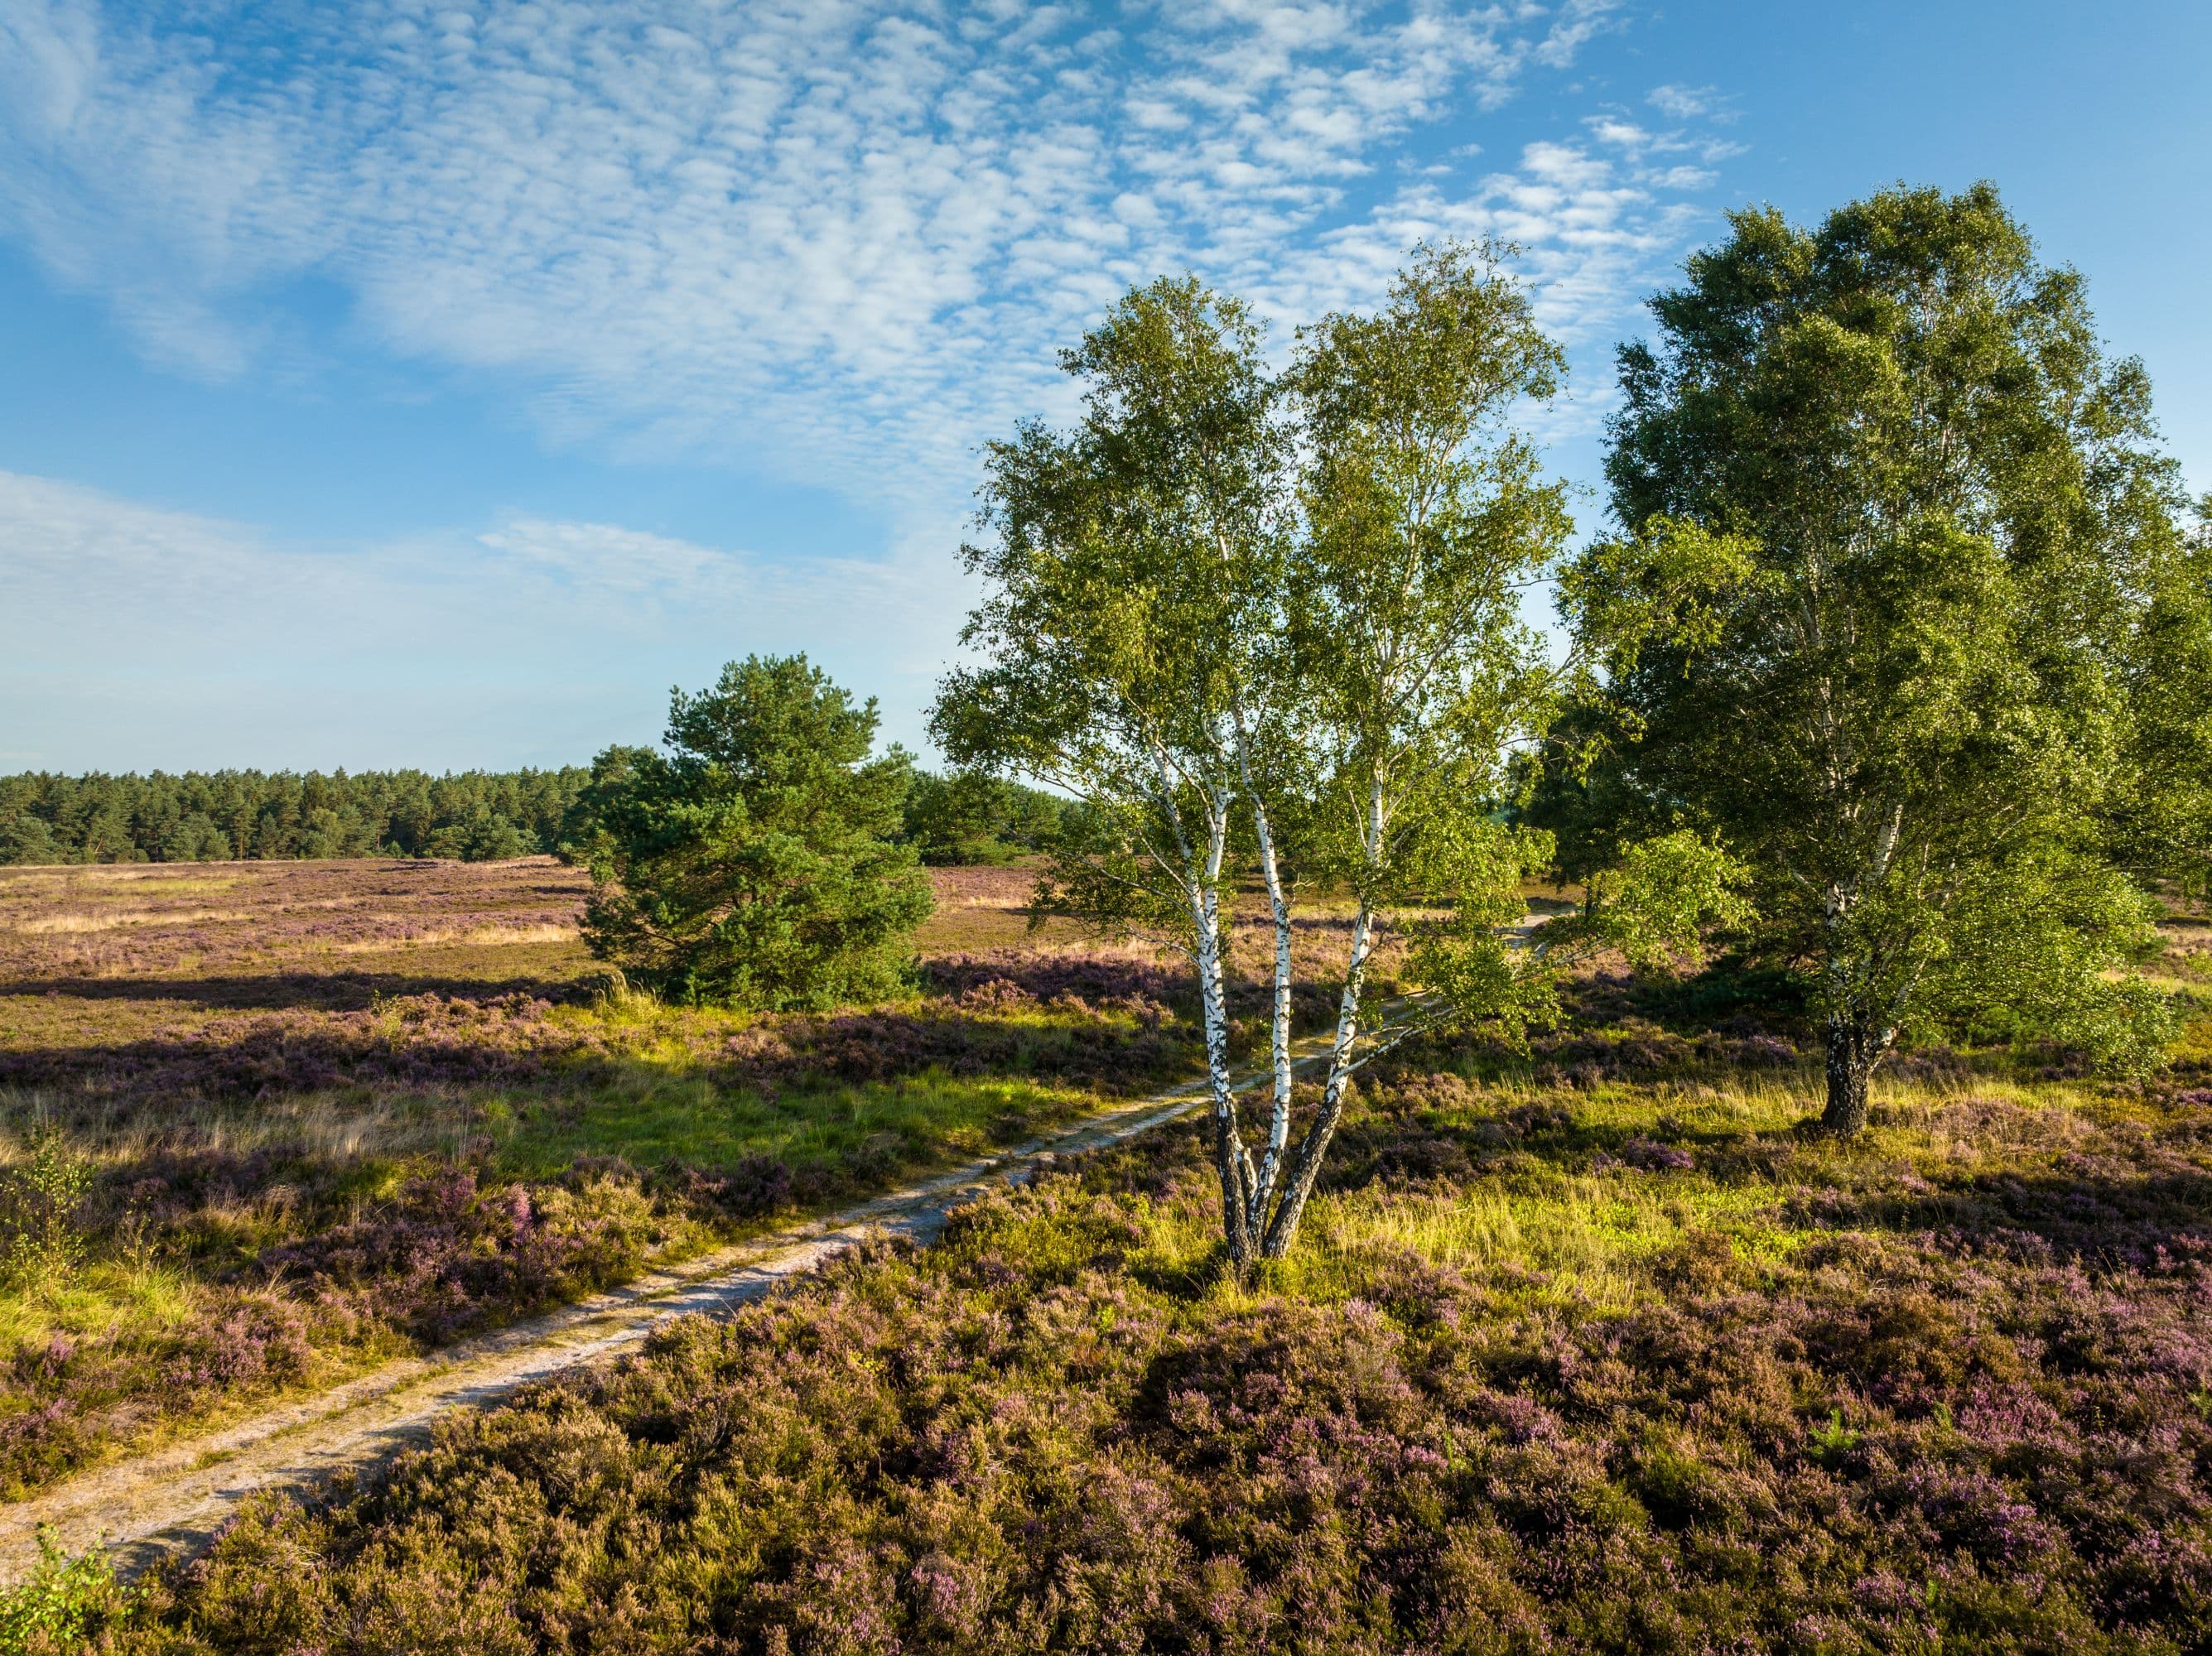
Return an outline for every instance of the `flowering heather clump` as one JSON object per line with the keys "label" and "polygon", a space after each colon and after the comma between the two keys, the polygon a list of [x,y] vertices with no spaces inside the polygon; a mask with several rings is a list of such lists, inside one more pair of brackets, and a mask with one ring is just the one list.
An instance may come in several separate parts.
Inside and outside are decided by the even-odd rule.
{"label": "flowering heather clump", "polygon": [[416,1176],[373,1215],[266,1250],[256,1261],[255,1274],[272,1283],[291,1282],[298,1292],[404,1331],[425,1344],[441,1344],[479,1325],[495,1310],[507,1314],[578,1296],[635,1272],[647,1244],[659,1239],[653,1206],[628,1168],[622,1178],[596,1170],[538,1188],[517,1185],[485,1192],[471,1168]]}
{"label": "flowering heather clump", "polygon": [[552,1181],[483,1183],[476,1169],[449,1166],[404,1177],[388,1197],[364,1205],[343,1174],[266,1149],[242,1154],[209,1150],[159,1152],[112,1174],[95,1198],[94,1234],[125,1234],[192,1271],[198,1284],[190,1319],[171,1329],[120,1323],[77,1338],[58,1335],[22,1346],[0,1376],[0,1489],[31,1488],[159,1420],[187,1420],[216,1404],[235,1405],[311,1379],[331,1354],[375,1355],[436,1345],[491,1324],[608,1286],[635,1273],[650,1250],[717,1217],[757,1214],[781,1201],[791,1187],[789,1170],[755,1162],[694,1192],[619,1165],[580,1165]]}
{"label": "flowering heather clump", "polygon": [[[772,1089],[822,1081],[868,1082],[934,1071],[957,1077],[1020,1074],[1076,1083],[1111,1094],[1141,1089],[1171,1078],[1189,1063],[1193,1047],[1181,1030],[1164,1030],[1157,1011],[1136,1033],[1086,1005],[1053,1002],[1040,1010],[1059,1015],[1049,1027],[1035,1028],[951,1008],[915,1012],[890,1010],[791,1018],[729,1036],[723,1050],[724,1072],[732,1083]],[[1003,1014],[1009,1002],[986,1000],[979,1010]]]}
{"label": "flowering heather clump", "polygon": [[[587,1373],[445,1429],[437,1445],[321,1509],[256,1504],[202,1561],[157,1580],[137,1617],[104,1635],[114,1651],[387,1648],[778,1652],[1036,1650],[1640,1651],[2198,1650],[2212,1637],[2212,1229],[2197,1149],[2174,1117],[1988,1101],[1897,1105],[1864,1154],[1772,1129],[1661,1120],[1611,1139],[1621,1172],[1773,1239],[1784,1192],[1899,1182],[1972,1119],[2028,1159],[1930,1181],[1923,1210],[1805,1216],[1782,1246],[1751,1249],[1707,1227],[1611,1259],[1633,1290],[1616,1305],[1508,1259],[1470,1270],[1358,1233],[1416,1184],[1534,1201],[1562,1173],[1393,1174],[1337,1203],[1334,1243],[1248,1293],[1215,1274],[1199,1135],[1128,1147],[963,1211],[937,1249],[855,1258],[730,1325],[675,1325],[640,1359]],[[1354,1126],[1420,1120],[1471,1164],[1504,1111],[1512,1143],[1566,1160],[1615,1130],[1571,1108],[1521,1107],[1451,1076],[1371,1089]],[[2069,1231],[2073,1207],[2105,1202],[2124,1258]]]}
{"label": "flowering heather clump", "polygon": [[1695,1168],[1695,1157],[1692,1152],[1678,1146],[1658,1143],[1639,1137],[1630,1139],[1620,1151],[1620,1161],[1628,1166],[1647,1171],[1682,1171]]}
{"label": "flowering heather clump", "polygon": [[1181,981],[1153,963],[1122,958],[996,951],[945,956],[930,962],[932,996],[917,1004],[816,1016],[795,1015],[759,1021],[724,1037],[702,1057],[724,1083],[771,1090],[823,1082],[864,1083],[933,1071],[957,1077],[1021,1075],[1078,1083],[1107,1095],[1140,1090],[1177,1077],[1194,1059],[1195,1032],[1167,1003],[1181,998]]}

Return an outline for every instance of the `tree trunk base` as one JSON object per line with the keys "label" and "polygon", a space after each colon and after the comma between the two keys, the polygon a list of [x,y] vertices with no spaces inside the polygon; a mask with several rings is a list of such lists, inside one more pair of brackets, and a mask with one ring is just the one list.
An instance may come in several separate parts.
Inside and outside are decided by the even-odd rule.
{"label": "tree trunk base", "polygon": [[1891,1042],[1892,1031],[1840,1019],[1832,1019],[1827,1026],[1826,1043],[1826,1102],[1819,1125],[1821,1132],[1840,1137],[1856,1137],[1865,1130],[1869,1123],[1869,1085],[1873,1069]]}

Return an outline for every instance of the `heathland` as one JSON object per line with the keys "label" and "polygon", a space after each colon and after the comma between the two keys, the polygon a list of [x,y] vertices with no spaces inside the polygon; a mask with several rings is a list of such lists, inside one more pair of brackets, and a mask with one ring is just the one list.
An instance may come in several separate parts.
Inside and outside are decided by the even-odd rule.
{"label": "heathland", "polygon": [[[537,1389],[313,1509],[270,1501],[89,1635],[124,1649],[1852,1649],[2201,1647],[2212,1625],[2212,1025],[2154,1082],[2096,1081],[2061,1048],[1921,1046],[1878,1076],[1869,1134],[1848,1142],[1803,1131],[1820,1089],[1815,1032],[1765,986],[1641,980],[1600,963],[1573,984],[1571,1022],[1519,1052],[1474,1036],[1401,1049],[1361,1084],[1298,1252],[1243,1281],[1224,1271],[1201,1137],[1177,1129],[968,1210],[937,1249],[858,1258],[726,1326],[680,1324],[638,1359]],[[940,870],[921,998],[823,1017],[670,1010],[609,989],[574,940],[578,877],[538,859],[495,865],[334,864],[20,870],[0,876],[7,968],[0,1020],[15,1231],[56,1250],[19,1260],[8,1300],[6,1471],[18,1494],[76,1467],[474,1329],[1196,1066],[1190,979],[1140,954],[1025,927],[1022,870]],[[2203,1000],[2212,980],[2212,925],[2177,913],[2154,971]],[[1244,1036],[1264,1051],[1264,928],[1239,949]],[[66,1231],[39,1229],[40,1191],[88,1181]]]}
{"label": "heathland", "polygon": [[1027,875],[994,869],[938,870],[939,912],[920,940],[927,990],[898,1004],[825,1016],[766,1017],[659,1006],[597,969],[576,935],[586,879],[546,858],[496,864],[362,861],[0,870],[0,1105],[19,1153],[0,1192],[15,1253],[0,1313],[12,1360],[0,1392],[0,1489],[16,1495],[107,1457],[616,1282],[641,1268],[877,1188],[902,1174],[1030,1133],[1040,1124],[1181,1075],[1193,1050],[1169,972],[1127,951],[1069,952],[1062,933],[1026,929]]}

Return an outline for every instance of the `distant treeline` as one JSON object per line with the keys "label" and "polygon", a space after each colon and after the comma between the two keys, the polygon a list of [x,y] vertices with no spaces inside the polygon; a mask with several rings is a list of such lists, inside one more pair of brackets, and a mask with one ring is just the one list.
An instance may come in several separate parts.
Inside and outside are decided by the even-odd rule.
{"label": "distant treeline", "polygon": [[[431,775],[418,770],[319,773],[237,771],[69,775],[38,772],[0,777],[0,864],[278,859],[386,856],[488,860],[562,851],[579,840],[576,806],[592,773],[582,766]],[[1069,802],[1028,788],[975,776],[945,777],[916,770],[904,806],[905,833],[929,863],[999,863],[1043,842],[1059,830]]]}
{"label": "distant treeline", "polygon": [[392,856],[490,860],[553,849],[563,820],[590,773],[582,767],[434,775],[421,771],[307,773],[254,771],[76,776],[36,773],[0,778],[0,863],[92,863]]}

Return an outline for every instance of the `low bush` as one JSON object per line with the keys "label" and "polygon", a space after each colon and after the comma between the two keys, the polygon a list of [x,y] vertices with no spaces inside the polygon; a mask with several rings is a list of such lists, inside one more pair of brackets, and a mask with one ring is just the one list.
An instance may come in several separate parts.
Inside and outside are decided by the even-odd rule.
{"label": "low bush", "polygon": [[12,1587],[0,1590],[0,1656],[63,1656],[64,1653],[80,1651],[128,1611],[132,1597],[118,1580],[112,1564],[99,1552],[70,1557],[56,1544],[51,1530],[41,1527],[38,1538],[41,1558],[30,1576]]}
{"label": "low bush", "polygon": [[0,1265],[11,1283],[36,1291],[51,1290],[64,1283],[83,1259],[87,1243],[81,1220],[92,1177],[91,1165],[60,1133],[43,1125],[33,1130],[24,1152],[14,1164],[0,1168],[0,1238],[5,1238]]}

